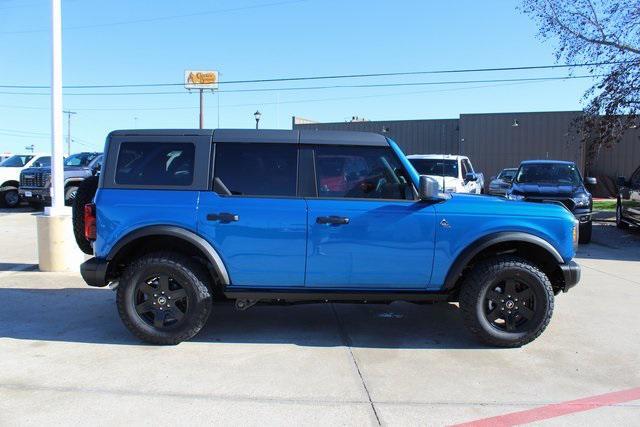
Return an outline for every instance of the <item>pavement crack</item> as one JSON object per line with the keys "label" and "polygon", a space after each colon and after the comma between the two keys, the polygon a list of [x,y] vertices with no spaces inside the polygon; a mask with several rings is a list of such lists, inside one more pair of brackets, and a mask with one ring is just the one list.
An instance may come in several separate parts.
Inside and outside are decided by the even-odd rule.
{"label": "pavement crack", "polygon": [[331,308],[337,323],[339,332],[343,342],[346,347],[355,366],[356,370],[361,382],[374,415],[379,426],[382,426],[377,410],[373,401],[359,366],[356,358],[352,350],[352,342],[350,336],[348,335],[333,303],[331,303]]}

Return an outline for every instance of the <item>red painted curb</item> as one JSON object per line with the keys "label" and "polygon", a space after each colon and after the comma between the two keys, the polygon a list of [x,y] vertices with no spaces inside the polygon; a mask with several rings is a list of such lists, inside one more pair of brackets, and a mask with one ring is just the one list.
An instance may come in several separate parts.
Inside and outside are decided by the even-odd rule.
{"label": "red painted curb", "polygon": [[455,425],[458,426],[471,426],[475,427],[494,426],[510,426],[524,424],[557,417],[574,413],[586,411],[598,408],[635,400],[640,400],[640,387],[636,388],[599,395],[555,404],[548,405],[536,408],[468,422]]}

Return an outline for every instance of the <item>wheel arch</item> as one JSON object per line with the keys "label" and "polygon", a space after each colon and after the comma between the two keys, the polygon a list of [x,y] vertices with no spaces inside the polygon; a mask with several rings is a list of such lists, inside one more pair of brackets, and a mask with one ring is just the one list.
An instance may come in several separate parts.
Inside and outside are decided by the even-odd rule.
{"label": "wheel arch", "polygon": [[464,249],[456,258],[450,267],[445,278],[444,289],[450,291],[457,289],[465,275],[475,263],[490,256],[502,254],[515,254],[536,264],[545,272],[554,285],[554,289],[562,287],[563,276],[559,265],[564,264],[564,260],[556,248],[545,240],[535,235],[524,232],[498,232],[479,238]]}
{"label": "wheel arch", "polygon": [[154,225],[141,228],[131,232],[119,240],[111,249],[106,257],[109,264],[106,277],[114,276],[125,259],[133,253],[146,253],[165,248],[181,251],[203,259],[213,269],[217,279],[221,285],[225,286],[230,284],[229,274],[220,256],[214,247],[202,237],[192,231],[178,226],[162,225]]}
{"label": "wheel arch", "polygon": [[0,185],[0,188],[11,187],[17,189],[19,188],[19,181],[13,180],[7,180]]}

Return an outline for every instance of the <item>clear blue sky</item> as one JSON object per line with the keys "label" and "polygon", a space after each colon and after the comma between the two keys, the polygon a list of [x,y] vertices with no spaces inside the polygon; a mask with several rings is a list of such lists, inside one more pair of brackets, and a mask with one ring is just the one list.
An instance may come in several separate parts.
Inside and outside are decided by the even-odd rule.
{"label": "clear blue sky", "polygon": [[[536,25],[516,9],[518,2],[506,0],[479,1],[473,0],[441,1],[395,0],[350,1],[320,0],[293,1],[273,0],[223,0],[204,2],[134,0],[63,0],[63,84],[182,83],[184,69],[218,69],[222,81],[278,77],[554,64],[553,45],[536,37]],[[352,88],[288,91],[207,94],[205,127],[214,128],[219,124],[216,95],[220,97],[220,127],[254,127],[253,112],[258,108],[263,114],[261,127],[289,129],[293,115],[325,122],[346,120],[355,114],[371,120],[443,118],[457,117],[460,113],[569,110],[580,109],[582,93],[590,84],[590,79],[538,83],[490,85],[485,84],[376,88]],[[74,150],[101,149],[109,130],[127,128],[197,127],[198,97],[178,88],[128,89],[135,92],[176,91],[180,94],[152,95],[70,95],[74,93],[117,92],[113,90],[65,90],[64,107],[79,112],[73,119]],[[50,80],[50,2],[46,0],[0,0],[0,85],[48,85]],[[18,152],[32,142],[39,151],[49,151],[49,96],[8,94],[27,90],[0,88],[0,151]],[[416,82],[558,76],[567,74],[567,70],[551,70],[356,79],[352,80],[221,86],[221,89],[264,88],[342,84]],[[41,94],[48,89],[30,90]]]}

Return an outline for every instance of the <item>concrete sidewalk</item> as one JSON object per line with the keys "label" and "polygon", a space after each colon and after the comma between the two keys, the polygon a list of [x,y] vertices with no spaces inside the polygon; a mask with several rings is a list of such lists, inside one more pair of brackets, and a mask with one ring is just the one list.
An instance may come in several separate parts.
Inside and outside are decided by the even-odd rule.
{"label": "concrete sidewalk", "polygon": [[[464,329],[456,304],[331,305],[259,306],[240,313],[228,305],[216,305],[208,325],[194,340],[171,347],[157,347],[140,344],[122,325],[115,309],[115,294],[110,290],[88,288],[77,274],[7,271],[0,273],[0,363],[0,420],[2,424],[173,424],[177,422],[232,425],[443,425],[469,421],[620,390],[640,388],[640,310],[640,235],[598,226],[594,233],[594,244],[581,247],[579,261],[583,266],[583,280],[574,290],[557,298],[555,314],[548,329],[539,339],[522,349],[495,349],[478,345]],[[27,242],[35,241],[30,213],[0,214],[0,265],[34,265],[37,261]],[[640,401],[635,400],[546,420],[539,424],[639,424]]]}

